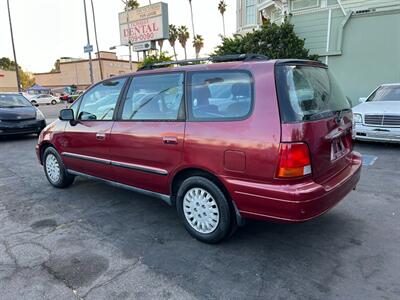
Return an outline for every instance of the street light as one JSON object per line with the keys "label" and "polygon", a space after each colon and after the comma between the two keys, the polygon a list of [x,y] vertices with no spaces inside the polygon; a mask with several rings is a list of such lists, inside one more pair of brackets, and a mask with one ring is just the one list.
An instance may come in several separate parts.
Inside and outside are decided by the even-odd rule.
{"label": "street light", "polygon": [[[85,19],[87,35],[87,45],[89,48],[90,44],[90,40],[88,24],[87,12],[86,5],[86,0],[83,0],[84,8]],[[91,51],[88,51],[89,57],[89,68],[91,84],[95,83],[94,82],[93,73],[92,59],[91,55]]]}
{"label": "street light", "polygon": [[93,17],[94,29],[95,39],[98,56],[99,65],[100,73],[100,77],[102,81],[103,79],[103,73],[102,62],[99,47],[97,32],[97,28],[95,15],[95,11],[94,7],[93,0],[91,0],[92,13]]}
{"label": "street light", "polygon": [[10,9],[9,0],[7,0],[7,2],[9,21],[10,31],[12,43],[13,53],[16,70],[16,76],[18,88],[18,92],[21,92],[21,85],[19,73],[17,60],[15,47],[14,40],[12,24],[11,17]]}

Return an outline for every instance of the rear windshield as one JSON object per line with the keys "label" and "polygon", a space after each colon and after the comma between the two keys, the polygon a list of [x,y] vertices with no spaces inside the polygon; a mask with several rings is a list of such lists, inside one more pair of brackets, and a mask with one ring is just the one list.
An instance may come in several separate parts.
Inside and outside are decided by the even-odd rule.
{"label": "rear windshield", "polygon": [[312,121],[330,117],[339,111],[350,109],[351,107],[350,103],[342,92],[335,79],[327,69],[322,67],[306,66],[283,65],[277,67],[277,85],[281,118],[283,123],[288,123],[304,121]]}
{"label": "rear windshield", "polygon": [[378,101],[399,101],[400,103],[400,84],[399,86],[395,85],[391,86],[382,86],[375,91],[368,99],[367,102]]}

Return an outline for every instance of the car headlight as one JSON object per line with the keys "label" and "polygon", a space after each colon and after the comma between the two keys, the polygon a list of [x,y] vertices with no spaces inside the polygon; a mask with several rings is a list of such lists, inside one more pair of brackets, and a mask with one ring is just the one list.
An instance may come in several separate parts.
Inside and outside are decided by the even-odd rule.
{"label": "car headlight", "polygon": [[39,120],[45,120],[45,118],[43,114],[40,110],[37,110],[36,119]]}
{"label": "car headlight", "polygon": [[353,119],[355,124],[359,124],[363,122],[362,117],[362,115],[357,113],[354,113],[353,115]]}

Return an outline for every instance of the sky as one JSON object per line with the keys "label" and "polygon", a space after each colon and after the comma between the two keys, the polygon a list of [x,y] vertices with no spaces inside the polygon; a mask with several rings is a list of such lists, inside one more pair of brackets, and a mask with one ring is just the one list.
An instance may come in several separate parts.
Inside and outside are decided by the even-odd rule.
{"label": "sky", "polygon": [[[78,57],[87,58],[87,54],[83,53],[83,48],[87,43],[83,4],[83,0],[10,0],[13,28],[18,62],[25,71],[36,72],[49,72],[59,57]],[[204,56],[211,52],[221,41],[220,35],[223,31],[221,16],[217,8],[219,0],[192,0],[196,34],[203,35],[205,42],[205,46],[201,53]],[[120,44],[119,37],[118,13],[123,10],[124,6],[121,0],[93,0],[95,6],[97,27],[100,50],[109,51],[110,47]],[[186,25],[191,33],[191,24],[189,0],[162,0],[169,4],[169,22],[176,25]],[[0,0],[0,57],[13,57],[8,20],[6,0]],[[232,35],[236,28],[236,0],[226,0],[228,7],[225,15],[226,31],[227,35]],[[95,45],[90,0],[86,0],[88,10],[91,44]],[[116,54],[122,58],[127,59],[128,47],[119,47]],[[188,57],[195,57],[191,39],[188,43]],[[163,49],[168,51],[172,55],[172,51],[167,40]],[[179,57],[183,59],[183,51],[178,43],[177,48]],[[149,0],[139,0],[140,5],[147,5]]]}

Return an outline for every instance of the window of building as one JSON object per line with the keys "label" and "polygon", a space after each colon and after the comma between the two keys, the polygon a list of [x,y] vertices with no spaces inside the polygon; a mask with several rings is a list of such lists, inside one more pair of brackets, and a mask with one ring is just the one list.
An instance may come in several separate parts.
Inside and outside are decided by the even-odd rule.
{"label": "window of building", "polygon": [[294,11],[306,9],[312,8],[316,8],[320,6],[320,0],[292,0],[291,3],[291,9]]}
{"label": "window of building", "polygon": [[251,111],[253,94],[252,89],[252,78],[247,72],[239,71],[218,71],[216,72],[199,72],[190,74],[190,88],[188,104],[189,116],[191,120],[213,120],[236,119],[242,119],[248,115]]}
{"label": "window of building", "polygon": [[157,121],[168,120],[177,120],[181,109],[181,105],[184,93],[184,73],[170,73],[168,74],[137,76],[133,78],[125,101],[122,116],[122,120],[153,120]]}
{"label": "window of building", "polygon": [[79,109],[78,120],[112,120],[114,113],[115,108],[120,94],[125,82],[126,82],[126,78],[122,78],[117,80],[109,80],[105,82],[101,83],[97,85],[91,89],[84,95],[80,105]]}
{"label": "window of building", "polygon": [[257,24],[257,20],[256,17],[257,15],[256,0],[245,0],[245,25],[248,25]]}

